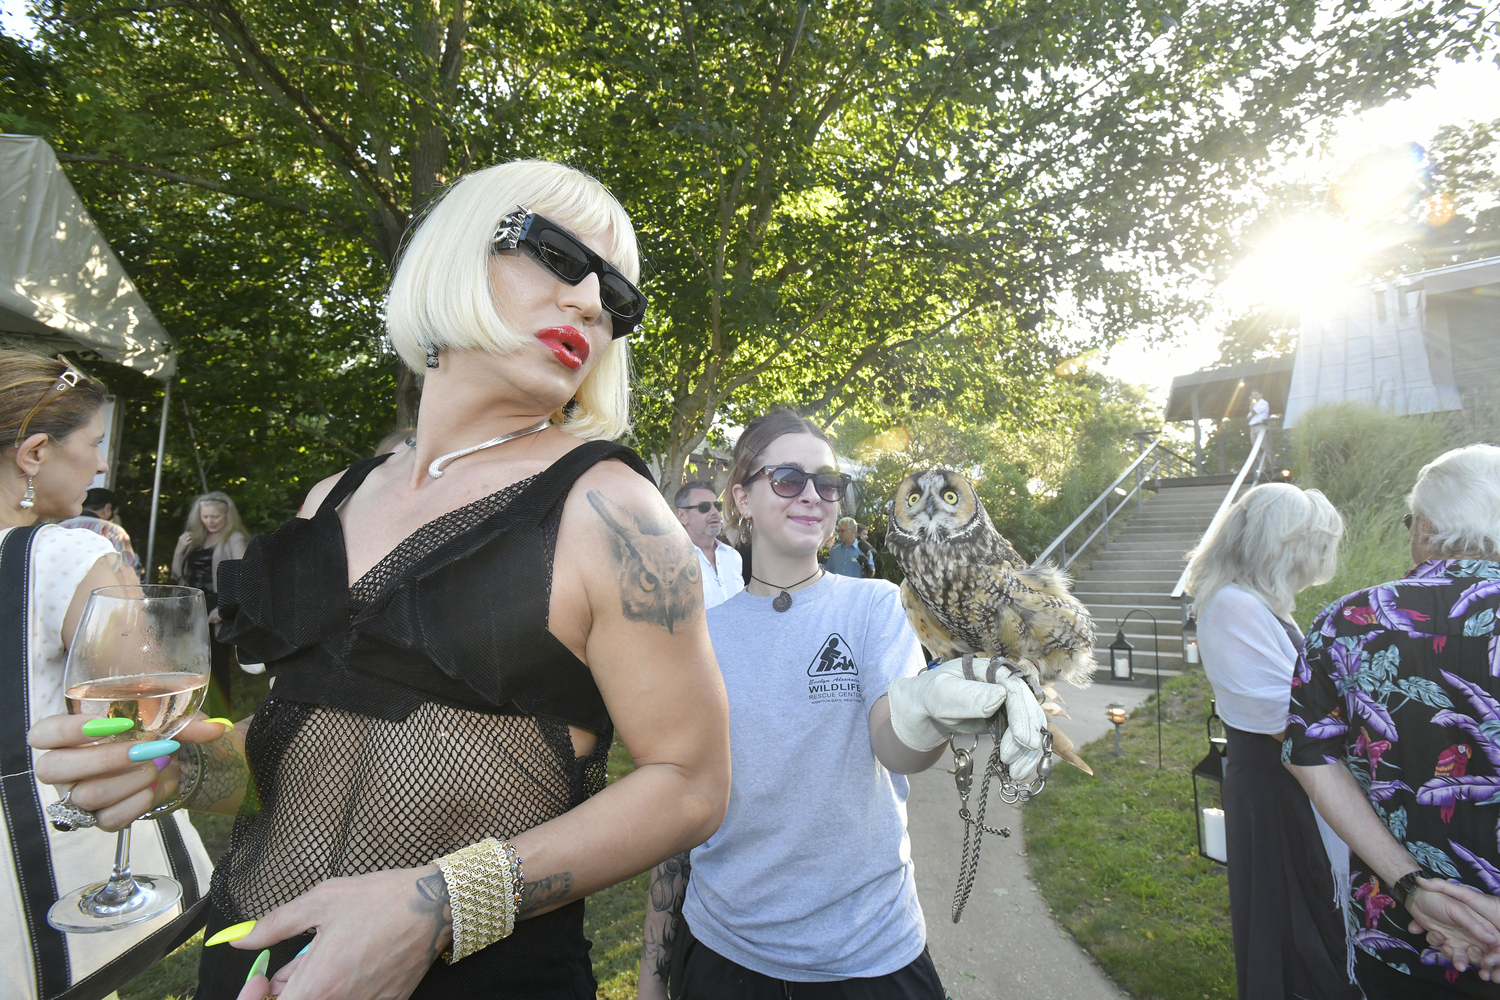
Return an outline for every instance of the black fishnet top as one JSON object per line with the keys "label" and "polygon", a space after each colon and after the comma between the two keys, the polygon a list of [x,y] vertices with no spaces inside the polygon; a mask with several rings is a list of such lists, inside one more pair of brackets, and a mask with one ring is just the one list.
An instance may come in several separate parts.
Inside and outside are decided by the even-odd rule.
{"label": "black fishnet top", "polygon": [[[384,457],[352,466],[312,519],[300,519],[252,542],[243,560],[220,566],[222,636],[240,646],[246,659],[263,659],[276,683],[248,730],[246,752],[255,782],[235,823],[230,849],[215,870],[210,898],[225,923],[256,918],[332,877],[419,865],[488,836],[507,838],[556,817],[602,788],[612,728],[588,669],[546,630],[552,563],[563,501],[577,477],[602,458],[620,457],[646,475],[638,456],[619,445],[592,443],[581,446],[544,472],[429,522],[406,539],[351,587],[337,508]],[[576,758],[569,723],[599,734],[593,752]],[[518,934],[453,967],[478,965],[522,936]]]}

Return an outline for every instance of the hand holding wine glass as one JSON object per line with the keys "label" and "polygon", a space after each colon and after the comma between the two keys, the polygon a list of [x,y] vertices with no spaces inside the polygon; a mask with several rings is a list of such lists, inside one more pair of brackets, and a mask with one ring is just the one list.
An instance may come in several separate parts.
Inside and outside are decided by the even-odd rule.
{"label": "hand holding wine glass", "polygon": [[[101,735],[103,742],[84,758],[97,765],[118,764],[119,749],[110,744],[129,743],[125,761],[143,762],[166,756],[179,748],[171,738],[190,722],[202,702],[209,675],[208,627],[203,592],[192,588],[153,585],[105,587],[91,593],[69,651],[63,682],[70,712],[85,719],[78,726],[84,736]],[[181,897],[181,888],[173,879],[155,875],[133,876],[129,868],[129,823],[120,830],[114,869],[109,879],[65,894],[49,911],[48,920],[58,930],[86,933],[118,929],[148,920],[171,909]],[[61,802],[49,807],[49,814],[60,830],[98,818],[73,800],[71,789]],[[121,791],[151,776],[136,767],[113,778]]]}

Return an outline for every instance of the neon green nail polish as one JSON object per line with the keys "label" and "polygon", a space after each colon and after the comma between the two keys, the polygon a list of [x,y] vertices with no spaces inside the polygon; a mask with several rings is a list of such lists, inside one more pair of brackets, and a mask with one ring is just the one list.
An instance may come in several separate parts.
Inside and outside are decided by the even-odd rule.
{"label": "neon green nail polish", "polygon": [[135,725],[134,719],[122,718],[94,718],[85,722],[82,727],[83,736],[94,738],[116,735],[133,729]]}
{"label": "neon green nail polish", "polygon": [[257,976],[265,976],[268,970],[270,951],[267,949],[260,952],[253,963],[248,974],[245,982],[248,984],[250,980]]}
{"label": "neon green nail polish", "polygon": [[249,920],[224,928],[205,942],[205,947],[234,942],[239,940],[251,933],[257,921]]}

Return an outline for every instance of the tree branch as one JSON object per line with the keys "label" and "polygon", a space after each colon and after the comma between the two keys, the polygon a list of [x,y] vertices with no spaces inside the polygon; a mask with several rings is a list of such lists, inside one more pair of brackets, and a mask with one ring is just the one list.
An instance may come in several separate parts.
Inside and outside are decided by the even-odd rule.
{"label": "tree branch", "polygon": [[71,153],[56,151],[57,160],[64,162],[90,163],[114,166],[181,184],[197,187],[233,197],[258,201],[322,220],[348,234],[369,242],[368,236],[363,228],[323,210],[288,200],[275,195],[237,189],[215,181],[104,155]]}

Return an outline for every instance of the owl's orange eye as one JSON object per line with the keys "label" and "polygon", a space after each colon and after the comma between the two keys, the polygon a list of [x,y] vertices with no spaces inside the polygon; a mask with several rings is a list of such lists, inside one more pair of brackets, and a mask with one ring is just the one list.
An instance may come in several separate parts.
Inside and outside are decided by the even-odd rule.
{"label": "owl's orange eye", "polygon": [[942,497],[944,501],[950,504],[956,504],[959,495],[954,491],[950,489],[943,492]]}

